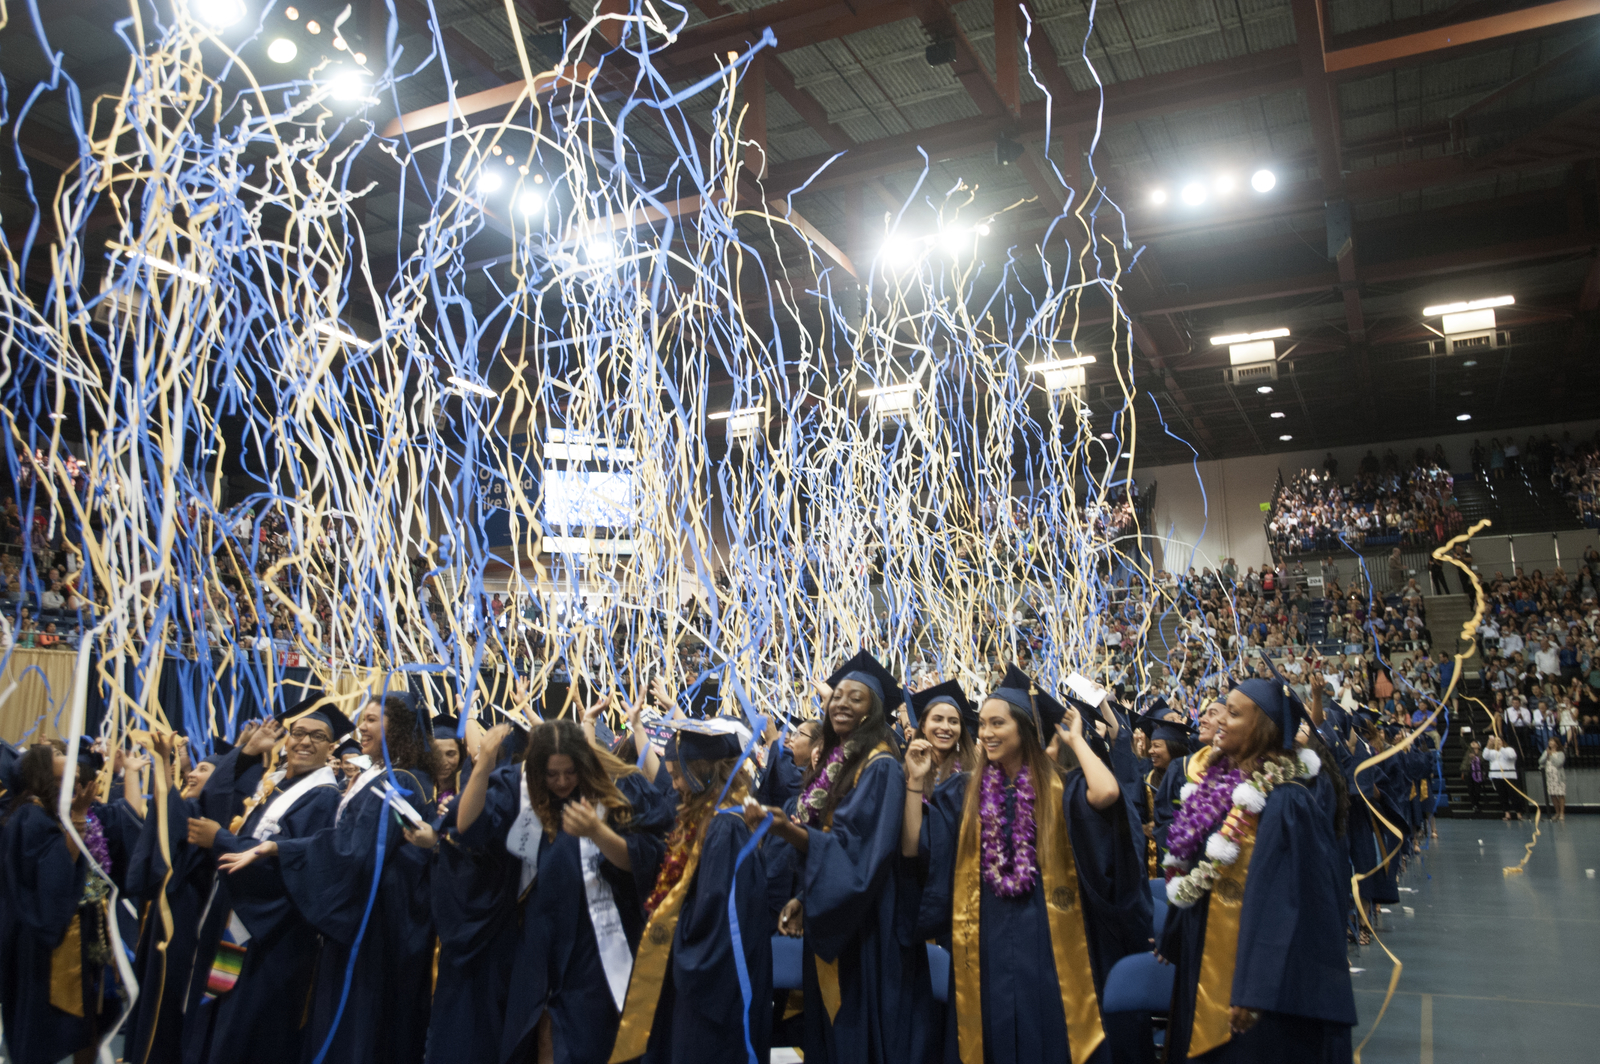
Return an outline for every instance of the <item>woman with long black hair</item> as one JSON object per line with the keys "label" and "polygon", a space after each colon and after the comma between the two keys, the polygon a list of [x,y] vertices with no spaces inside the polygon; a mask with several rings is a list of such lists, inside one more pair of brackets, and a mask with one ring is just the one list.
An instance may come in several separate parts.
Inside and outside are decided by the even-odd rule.
{"label": "woman with long black hair", "polygon": [[233,873],[260,859],[275,856],[289,901],[324,937],[309,1002],[285,1003],[291,1014],[306,1014],[304,1045],[308,1054],[347,1064],[415,1064],[422,1059],[427,1027],[433,939],[428,900],[429,854],[407,843],[403,832],[414,817],[424,825],[434,816],[433,781],[438,774],[430,730],[408,695],[390,694],[366,703],[355,726],[362,751],[372,764],[350,783],[337,808],[333,825],[307,837],[271,839],[243,852],[221,855],[217,868]]}
{"label": "woman with long black hair", "polygon": [[1288,684],[1279,679],[1248,679],[1231,690],[1213,745],[1191,757],[1191,783],[1168,832],[1169,913],[1159,952],[1177,968],[1167,1039],[1169,1059],[1217,1062],[1339,1061],[1351,1058],[1350,1033],[1356,1017],[1345,949],[1345,904],[1337,875],[1343,856],[1335,838],[1335,821],[1315,777],[1336,770],[1294,743],[1306,712]]}
{"label": "woman with long black hair", "polygon": [[[606,1064],[615,1043],[621,1009],[645,921],[643,901],[655,884],[673,814],[637,769],[590,743],[578,723],[564,719],[542,723],[531,731],[522,761],[470,776],[440,850],[439,885],[434,898],[442,943],[480,975],[481,992],[458,995],[453,1024],[438,1023],[430,1034],[429,1061],[480,1060],[469,1048],[477,1044],[502,1061],[535,1064]],[[482,765],[492,765],[511,727],[501,723],[485,734],[478,751]]]}
{"label": "woman with long black hair", "polygon": [[769,812],[773,817],[771,833],[793,846],[801,863],[800,894],[784,907],[779,922],[791,932],[803,929],[804,1049],[807,1062],[897,1062],[923,1059],[930,994],[925,946],[897,916],[905,891],[897,858],[906,788],[904,773],[891,741],[890,713],[903,698],[902,688],[877,660],[863,650],[829,678],[818,763],[806,776],[793,821],[776,807],[746,812],[753,827]]}
{"label": "woman with long black hair", "polygon": [[79,759],[70,808],[73,825],[87,853],[67,831],[56,810],[67,761],[64,746],[56,741],[32,745],[14,764],[9,782],[10,802],[0,834],[0,1010],[8,1059],[16,1064],[54,1064],[68,1055],[81,1062],[92,1061],[101,1029],[116,1016],[107,908],[110,884],[90,866],[90,857],[106,875],[121,875],[113,860],[123,854],[127,826],[114,823],[120,812],[95,800],[101,757],[85,748]]}
{"label": "woman with long black hair", "polygon": [[[1086,737],[1085,716],[1037,690],[1014,665],[980,706],[979,744],[971,770],[938,792],[925,818],[909,812],[902,836],[903,854],[924,860],[928,869],[921,905],[920,932],[948,941],[953,958],[943,1060],[968,1064],[1071,1060],[1076,1064],[1109,1059],[1097,996],[1107,971],[1125,953],[1119,932],[1129,905],[1139,909],[1148,928],[1148,891],[1116,777]],[[1065,775],[1048,757],[1043,738],[1060,737],[1079,767]],[[932,759],[915,743],[907,756],[908,788],[924,781]]]}

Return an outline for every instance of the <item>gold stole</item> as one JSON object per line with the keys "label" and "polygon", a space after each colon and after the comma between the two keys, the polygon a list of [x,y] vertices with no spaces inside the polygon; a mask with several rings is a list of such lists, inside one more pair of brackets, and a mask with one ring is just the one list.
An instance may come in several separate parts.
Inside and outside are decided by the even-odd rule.
{"label": "gold stole", "polygon": [[[1063,782],[1053,771],[1036,791],[1036,852],[1040,855],[1040,884],[1034,888],[1044,892],[1053,955],[1074,1064],[1084,1064],[1104,1039],[1082,914],[1075,861],[1062,811]],[[975,807],[964,810],[958,842],[952,897],[951,981],[954,988],[960,1057],[965,1062],[980,1062],[984,1059],[980,976],[981,958],[979,937],[981,894],[979,815]]]}
{"label": "gold stole", "polygon": [[75,911],[62,940],[51,954],[50,1005],[79,1019],[85,1017],[83,982],[83,961],[81,941],[81,916]]}
{"label": "gold stole", "polygon": [[[813,955],[814,963],[821,997],[828,1016],[828,1022],[832,1025],[842,1005],[842,995],[840,987],[837,961],[826,961]],[[867,766],[882,757],[892,756],[887,744],[879,744],[863,761],[856,771],[851,787],[852,793]],[[831,812],[821,830],[831,832],[832,817]]]}
{"label": "gold stole", "polygon": [[1240,845],[1239,858],[1231,865],[1223,866],[1210,892],[1196,1000],[1188,1054],[1192,1059],[1227,1043],[1231,1036],[1231,998],[1245,885],[1255,840],[1253,831]]}
{"label": "gold stole", "polygon": [[1185,762],[1185,779],[1189,782],[1198,784],[1208,768],[1216,753],[1216,747],[1208,745],[1203,747],[1187,758]]}
{"label": "gold stole", "polygon": [[640,1057],[645,1053],[664,981],[683,901],[694,878],[701,855],[705,832],[711,821],[709,816],[700,829],[680,877],[648,920],[633,966],[617,1036],[610,1059],[611,1064],[620,1064]]}
{"label": "gold stole", "polygon": [[[1153,835],[1146,837],[1147,870],[1148,878],[1154,879],[1160,875],[1159,848]],[[1154,774],[1153,768],[1145,777],[1144,786],[1147,810],[1150,819],[1149,823],[1153,830],[1154,822],[1154,809],[1156,794],[1156,788],[1151,782],[1151,778]]]}

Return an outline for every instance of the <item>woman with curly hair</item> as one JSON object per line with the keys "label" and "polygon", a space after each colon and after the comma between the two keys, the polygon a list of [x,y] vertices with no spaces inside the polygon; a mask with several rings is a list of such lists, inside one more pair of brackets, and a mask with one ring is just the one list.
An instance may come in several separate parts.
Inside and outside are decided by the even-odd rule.
{"label": "woman with curly hair", "polygon": [[324,938],[308,1002],[285,1003],[295,1015],[305,1015],[305,1046],[312,1055],[327,1047],[327,1058],[351,1064],[416,1064],[424,1058],[434,934],[428,904],[429,853],[405,844],[403,807],[393,800],[397,796],[425,824],[434,816],[433,781],[438,774],[430,730],[408,695],[390,694],[367,702],[359,716],[356,729],[362,752],[373,762],[344,792],[332,826],[306,837],[269,840],[247,851],[222,855],[216,864],[223,872],[234,873],[260,859],[276,856],[288,901]]}
{"label": "woman with curly hair", "polygon": [[794,847],[800,866],[800,892],[780,912],[780,930],[791,935],[803,934],[804,1054],[807,1062],[873,1064],[924,1059],[931,1002],[925,945],[898,919],[908,888],[898,855],[906,793],[905,775],[891,741],[890,715],[903,699],[902,686],[865,650],[848,661],[829,679],[816,766],[806,776],[793,820],[774,807],[746,813],[752,827],[769,812],[773,818],[771,834]]}
{"label": "woman with curly hair", "polygon": [[1346,903],[1336,871],[1346,857],[1335,836],[1335,821],[1315,777],[1336,770],[1307,749],[1295,750],[1295,739],[1307,711],[1283,679],[1251,678],[1230,691],[1213,744],[1192,757],[1183,802],[1168,830],[1167,889],[1171,907],[1158,953],[1177,968],[1167,1039],[1169,1059],[1236,1063],[1290,1060],[1348,1061],[1356,1016],[1344,940]]}
{"label": "woman with curly hair", "polygon": [[[683,722],[666,744],[665,763],[680,804],[665,860],[645,905],[648,921],[637,956],[611,1060],[669,1064],[674,1061],[737,1061],[767,1058],[772,1018],[770,923],[765,903],[766,874],[759,853],[742,854],[753,833],[740,814],[752,783],[740,760],[750,732],[728,718]],[[748,1010],[738,971],[742,963],[748,985]],[[730,921],[730,891],[738,925]]]}
{"label": "woman with curly hair", "polygon": [[[590,743],[578,723],[561,718],[533,728],[523,760],[494,770],[473,772],[459,797],[453,825],[446,821],[433,898],[442,942],[459,958],[475,957],[483,993],[463,995],[449,1028],[437,1023],[430,1039],[429,1063],[485,1059],[471,1047],[490,1043],[499,1060],[603,1064],[609,1059],[645,918],[643,901],[655,883],[672,814],[639,770]],[[511,726],[502,723],[486,733],[479,747],[479,763],[492,766]]]}

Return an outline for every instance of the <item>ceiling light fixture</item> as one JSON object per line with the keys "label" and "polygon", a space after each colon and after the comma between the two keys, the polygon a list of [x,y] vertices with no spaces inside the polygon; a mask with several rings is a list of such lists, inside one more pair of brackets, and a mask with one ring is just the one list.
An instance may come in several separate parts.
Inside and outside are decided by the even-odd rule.
{"label": "ceiling light fixture", "polygon": [[348,70],[337,75],[331,82],[332,95],[337,99],[343,101],[357,101],[365,98],[368,90],[367,84],[358,71]]}
{"label": "ceiling light fixture", "polygon": [[289,63],[295,59],[298,53],[298,48],[294,41],[287,38],[277,38],[268,45],[267,52],[268,58],[274,62],[281,64]]}
{"label": "ceiling light fixture", "polygon": [[1278,437],[1280,441],[1289,441],[1293,439],[1293,436],[1290,434],[1282,434]]}
{"label": "ceiling light fixture", "polygon": [[1210,337],[1211,345],[1219,346],[1246,343],[1290,336],[1290,330],[1286,327],[1281,327],[1249,333],[1241,333]]}
{"label": "ceiling light fixture", "polygon": [[1276,186],[1277,180],[1275,173],[1267,168],[1256,171],[1252,176],[1251,181],[1252,188],[1259,193],[1265,193],[1270,191]]}
{"label": "ceiling light fixture", "polygon": [[1205,185],[1196,181],[1185,185],[1180,194],[1182,201],[1189,206],[1198,206],[1204,203],[1207,197],[1207,191]]}
{"label": "ceiling light fixture", "polygon": [[1456,416],[1456,420],[1460,422],[1470,421],[1473,416],[1469,413],[1463,413]]}
{"label": "ceiling light fixture", "polygon": [[1273,411],[1270,415],[1271,418],[1276,419],[1282,419],[1286,417],[1286,413],[1281,411]]}
{"label": "ceiling light fixture", "polygon": [[470,392],[488,398],[497,398],[497,394],[489,388],[459,376],[453,375],[447,378],[449,383],[466,392]]}
{"label": "ceiling light fixture", "polygon": [[1048,372],[1093,364],[1097,361],[1096,356],[1092,355],[1085,355],[1067,359],[1033,363],[1027,367],[1031,372]]}
{"label": "ceiling light fixture", "polygon": [[1168,201],[1168,194],[1164,189],[1156,188],[1150,192],[1149,197],[1151,203],[1158,206],[1163,205]]}
{"label": "ceiling light fixture", "polygon": [[501,174],[493,170],[485,169],[478,178],[476,187],[479,195],[487,195],[499,190],[503,184],[503,178]]}
{"label": "ceiling light fixture", "polygon": [[1105,432],[1100,434],[1100,439],[1105,440],[1111,440],[1115,438],[1114,433],[1110,432]]}
{"label": "ceiling light fixture", "polygon": [[190,0],[189,7],[191,14],[199,21],[213,28],[225,28],[238,22],[245,14],[245,7],[242,0]]}
{"label": "ceiling light fixture", "polygon": [[325,321],[314,324],[314,331],[320,334],[352,344],[360,348],[365,348],[371,345],[367,342],[361,339],[353,333],[340,327],[336,322]]}
{"label": "ceiling light fixture", "polygon": [[211,284],[210,278],[198,272],[115,243],[107,242],[107,247],[114,251],[119,251],[129,255],[131,259],[140,261],[155,271],[174,275],[200,285],[207,286]]}
{"label": "ceiling light fixture", "polygon": [[1423,311],[1423,317],[1439,316],[1493,308],[1515,304],[1515,296],[1504,295],[1471,301],[1426,307]]}
{"label": "ceiling light fixture", "polygon": [[1256,388],[1257,394],[1271,394],[1273,390],[1272,386],[1268,385],[1263,385]]}
{"label": "ceiling light fixture", "polygon": [[523,192],[519,197],[517,202],[518,208],[524,215],[531,216],[539,213],[544,205],[544,198],[538,191],[529,190]]}

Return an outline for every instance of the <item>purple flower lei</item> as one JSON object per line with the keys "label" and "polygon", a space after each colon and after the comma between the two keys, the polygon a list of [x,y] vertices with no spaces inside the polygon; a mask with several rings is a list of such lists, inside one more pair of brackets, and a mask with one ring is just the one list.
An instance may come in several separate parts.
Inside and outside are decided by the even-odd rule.
{"label": "purple flower lei", "polygon": [[828,789],[837,777],[845,757],[844,745],[840,744],[832,751],[822,769],[803,791],[797,806],[796,820],[803,824],[812,823],[820,814],[820,810],[826,801]]}
{"label": "purple flower lei", "polygon": [[997,897],[1017,897],[1032,891],[1038,872],[1035,849],[1034,790],[1027,767],[1021,768],[1015,780],[1016,802],[1011,834],[1011,852],[1008,856],[1001,832],[1004,797],[1004,774],[998,765],[990,765],[985,767],[981,783],[979,811],[981,826],[981,860],[983,879]]}
{"label": "purple flower lei", "polygon": [[92,812],[86,812],[86,826],[82,836],[90,856],[107,875],[111,875],[111,861],[108,843],[99,820]]}
{"label": "purple flower lei", "polygon": [[1246,779],[1244,772],[1221,763],[1211,766],[1188,799],[1178,809],[1168,830],[1167,845],[1169,854],[1186,863],[1191,862],[1200,851],[1205,841],[1232,809],[1234,788]]}

